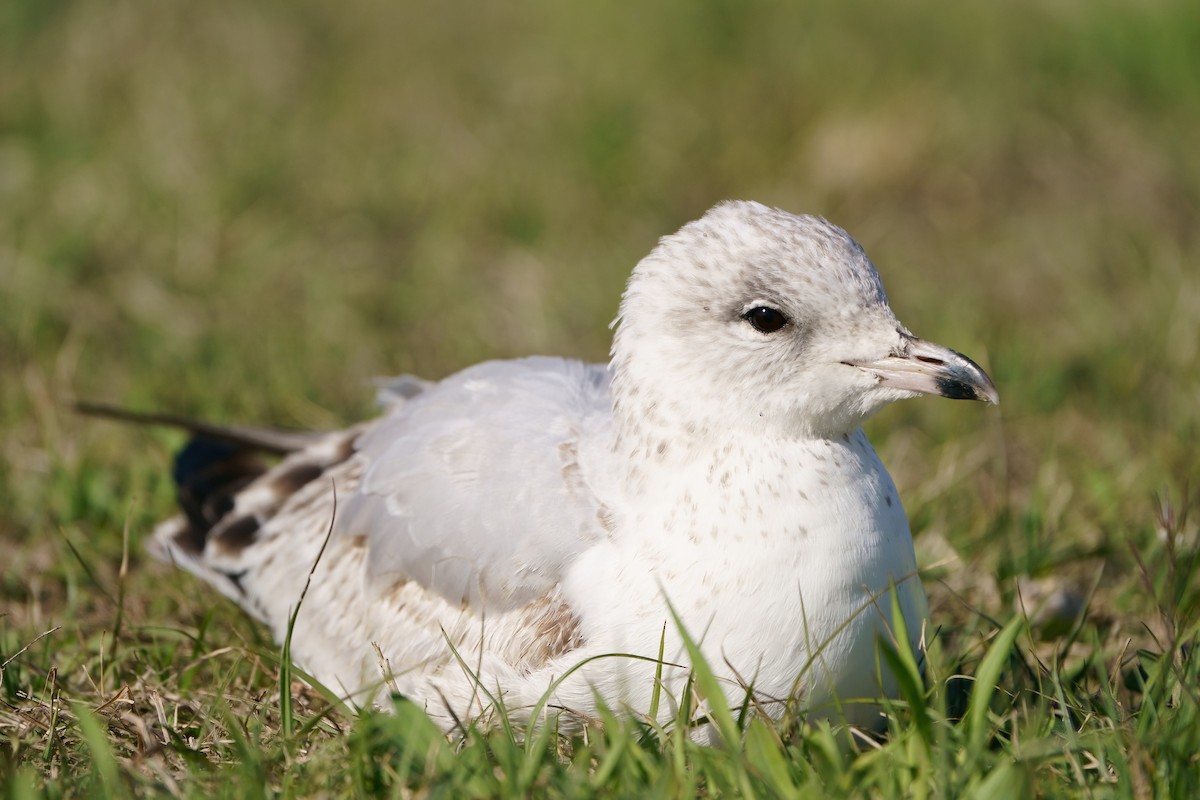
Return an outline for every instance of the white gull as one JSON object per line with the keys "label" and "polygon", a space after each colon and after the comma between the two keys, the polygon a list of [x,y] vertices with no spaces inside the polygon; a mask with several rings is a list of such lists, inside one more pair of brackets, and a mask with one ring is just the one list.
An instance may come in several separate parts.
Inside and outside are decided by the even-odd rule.
{"label": "white gull", "polygon": [[[876,727],[879,698],[895,688],[874,647],[892,634],[892,607],[900,608],[914,650],[919,649],[927,611],[908,524],[894,485],[859,426],[887,403],[921,393],[997,402],[997,392],[983,370],[961,354],[914,337],[890,310],[878,274],[857,242],[834,224],[748,202],[726,202],[669,236],[635,268],[622,300],[608,366],[544,357],[482,363],[436,383],[403,377],[383,387],[384,416],[341,432],[307,435],[187,424],[198,435],[175,463],[184,514],[159,525],[151,549],[215,585],[283,639],[311,570],[313,577],[291,634],[291,657],[302,670],[359,705],[384,704],[395,691],[417,702],[443,727],[496,722],[497,703],[519,724],[535,710],[569,731],[605,707],[639,715],[649,714],[662,649],[660,718],[674,718],[691,663],[673,611],[738,706],[750,688],[759,707],[778,718],[786,709]],[[273,468],[257,459],[259,449],[285,455]]]}

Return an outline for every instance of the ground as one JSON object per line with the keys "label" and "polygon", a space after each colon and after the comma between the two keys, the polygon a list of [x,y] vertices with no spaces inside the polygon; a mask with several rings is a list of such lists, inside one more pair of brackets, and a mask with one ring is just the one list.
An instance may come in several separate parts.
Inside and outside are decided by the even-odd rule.
{"label": "ground", "polygon": [[[0,784],[7,794],[348,795],[399,791],[459,796],[608,795],[1191,795],[1200,790],[1195,554],[1200,428],[1200,81],[1200,5],[1180,0],[981,4],[677,1],[628,8],[530,1],[462,5],[315,1],[179,4],[89,0],[13,0],[0,9],[0,738]],[[146,558],[140,545],[173,504],[167,469],[179,435],[82,420],[69,410],[75,397],[240,421],[318,428],[346,424],[371,412],[372,376],[412,372],[435,379],[484,358],[546,353],[604,360],[622,281],[657,238],[730,196],[823,215],[853,232],[878,264],[896,312],[916,333],[972,355],[990,371],[1003,398],[999,409],[923,398],[886,410],[868,427],[910,514],[937,627],[924,682],[914,674],[881,742],[851,739],[844,729],[762,724],[749,709],[715,715],[742,747],[700,748],[679,732],[613,720],[570,742],[501,731],[448,743],[403,701],[393,715],[348,713],[291,670],[262,629],[196,582]]]}

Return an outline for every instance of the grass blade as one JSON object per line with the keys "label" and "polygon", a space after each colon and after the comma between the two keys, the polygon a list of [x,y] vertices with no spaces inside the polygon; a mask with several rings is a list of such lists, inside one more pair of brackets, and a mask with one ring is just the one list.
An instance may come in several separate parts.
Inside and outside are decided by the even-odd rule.
{"label": "grass blade", "polygon": [[1023,628],[1024,622],[1022,617],[1018,616],[1010,620],[993,640],[984,658],[977,669],[968,704],[966,719],[969,745],[972,752],[978,754],[985,745],[989,726],[990,704],[1018,635]]}

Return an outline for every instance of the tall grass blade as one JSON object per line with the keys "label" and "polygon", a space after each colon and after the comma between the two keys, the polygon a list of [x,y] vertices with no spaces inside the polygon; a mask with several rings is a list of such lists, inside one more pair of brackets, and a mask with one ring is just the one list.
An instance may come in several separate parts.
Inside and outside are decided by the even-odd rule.
{"label": "tall grass blade", "polygon": [[741,737],[736,725],[725,693],[699,647],[686,629],[682,620],[668,600],[668,607],[688,654],[698,695],[707,703],[709,722],[714,724],[728,747],[735,749],[739,746]]}
{"label": "tall grass blade", "polygon": [[1018,616],[1010,620],[993,640],[984,658],[977,669],[968,704],[966,723],[969,744],[973,753],[978,754],[986,744],[989,722],[991,700],[998,687],[1002,673],[1012,651],[1015,642],[1024,625],[1024,619]]}

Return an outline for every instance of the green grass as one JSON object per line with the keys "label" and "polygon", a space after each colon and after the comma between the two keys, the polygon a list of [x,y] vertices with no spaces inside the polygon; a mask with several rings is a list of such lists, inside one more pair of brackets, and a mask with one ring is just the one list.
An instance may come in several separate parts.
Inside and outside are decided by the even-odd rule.
{"label": "green grass", "polygon": [[[468,797],[551,795],[1195,796],[1200,791],[1197,638],[1196,499],[1200,444],[1200,6],[1181,0],[979,4],[677,0],[635,7],[524,2],[452,5],[309,0],[190,3],[11,0],[0,8],[0,784],[10,797],[169,793],[190,796],[398,794]],[[881,270],[899,317],[918,333],[979,358],[1004,398],[999,409],[922,399],[884,411],[869,430],[906,500],[936,624],[924,682],[911,674],[883,742],[852,740],[842,728],[768,725],[739,709],[709,709],[742,735],[741,747],[700,748],[681,733],[610,718],[578,740],[477,733],[447,743],[413,707],[357,716],[336,707],[280,664],[279,647],[227,602],[143,555],[140,543],[174,503],[166,472],[177,435],[80,420],[67,410],[75,396],[231,420],[315,427],[338,425],[370,414],[370,377],[409,371],[436,378],[481,359],[541,352],[604,359],[617,298],[629,270],[657,238],[727,196],[823,214],[858,236]],[[1045,619],[1034,590],[1079,598],[1084,614]],[[911,654],[884,652],[880,658],[909,669]]]}

